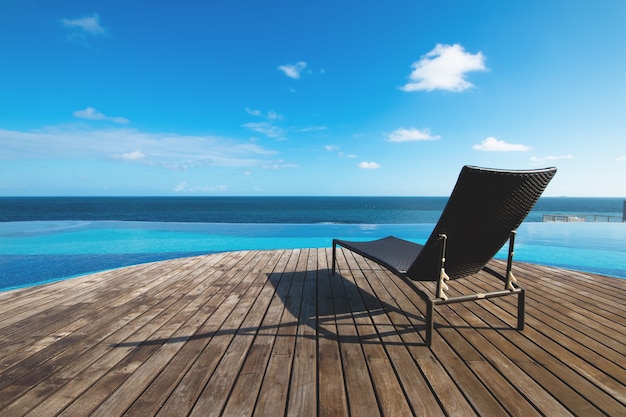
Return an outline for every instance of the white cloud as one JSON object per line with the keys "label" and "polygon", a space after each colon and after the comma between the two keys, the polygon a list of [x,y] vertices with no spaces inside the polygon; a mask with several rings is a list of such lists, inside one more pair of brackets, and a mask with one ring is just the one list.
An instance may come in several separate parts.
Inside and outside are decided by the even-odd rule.
{"label": "white cloud", "polygon": [[358,158],[358,155],[354,154],[345,154],[341,149],[339,145],[330,144],[332,145],[326,145],[325,144],[324,149],[329,152],[337,152],[337,155],[341,158],[345,158],[354,159]]}
{"label": "white cloud", "polygon": [[465,79],[467,73],[474,71],[486,71],[485,58],[481,52],[474,54],[466,52],[462,46],[458,44],[452,45],[437,44],[435,48],[412,65],[413,70],[409,76],[410,81],[400,89],[407,92],[416,91],[432,91],[436,89],[457,92],[463,91],[473,86],[472,84]]}
{"label": "white cloud", "polygon": [[140,151],[142,150],[136,150],[134,151],[128,152],[121,155],[120,156],[121,160],[122,159],[133,161],[136,161],[142,159],[146,157],[147,156]]}
{"label": "white cloud", "polygon": [[401,128],[387,135],[387,141],[392,142],[424,141],[438,140],[441,137],[437,135],[432,135],[428,129],[424,130],[421,130],[414,128],[407,129]]}
{"label": "white cloud", "polygon": [[264,135],[271,138],[276,138],[282,140],[286,139],[285,136],[285,130],[280,127],[268,122],[251,122],[243,124],[243,126],[250,130]]}
{"label": "white cloud", "polygon": [[187,192],[193,193],[196,192],[210,193],[217,192],[223,192],[228,190],[228,185],[206,186],[196,186],[198,185],[193,186],[189,185],[185,180],[174,187],[173,191],[178,193]]}
{"label": "white cloud", "polygon": [[283,160],[278,160],[271,163],[262,165],[261,168],[268,170],[279,170],[293,168],[299,168],[298,164],[293,164],[287,163]]}
{"label": "white cloud", "polygon": [[302,133],[310,132],[314,132],[327,130],[329,128],[326,126],[310,126],[298,129],[297,128],[297,132],[304,132]]}
{"label": "white cloud", "polygon": [[0,159],[84,159],[97,158],[122,159],[128,162],[157,166],[173,170],[183,170],[198,166],[227,167],[259,167],[275,163],[275,151],[269,150],[249,141],[239,141],[213,136],[195,136],[170,133],[148,133],[126,128],[104,129],[94,130],[71,125],[67,126],[51,127],[34,131],[13,131],[0,129]]}
{"label": "white cloud", "polygon": [[83,38],[87,36],[103,36],[106,32],[103,26],[101,26],[98,14],[92,14],[94,15],[73,19],[62,19],[61,22],[67,29],[71,30],[70,38],[74,38],[76,37]]}
{"label": "white cloud", "polygon": [[251,122],[243,124],[242,126],[254,132],[259,133],[271,138],[275,138],[281,140],[285,140],[286,130],[281,127],[276,125],[277,122],[282,121],[284,117],[280,114],[272,110],[264,114],[261,110],[246,108],[246,112],[252,116],[264,118],[266,121],[256,122]]}
{"label": "white cloud", "polygon": [[569,159],[574,159],[573,155],[569,154],[565,154],[567,155],[554,156],[536,157],[531,157],[531,162],[536,163],[540,163],[558,160]]}
{"label": "white cloud", "polygon": [[113,117],[107,116],[92,107],[88,107],[85,109],[76,111],[72,114],[76,117],[91,120],[102,120],[111,121],[120,124],[128,124],[129,120],[125,118],[121,117]]}
{"label": "white cloud", "polygon": [[289,65],[282,65],[277,68],[284,73],[288,77],[295,79],[300,79],[302,71],[306,68],[307,63],[300,61],[295,64]]}
{"label": "white cloud", "polygon": [[87,107],[86,109],[76,111],[73,113],[75,117],[93,120],[102,120],[106,118],[106,116],[95,109],[91,107]]}
{"label": "white cloud", "polygon": [[274,111],[269,111],[267,114],[267,118],[270,120],[282,120],[283,118],[283,116]]}
{"label": "white cloud", "polygon": [[119,124],[127,124],[131,122],[127,119],[122,117],[106,117],[108,118],[106,119]]}
{"label": "white cloud", "polygon": [[509,152],[516,151],[528,151],[532,149],[532,148],[525,145],[517,144],[511,144],[493,137],[488,137],[479,144],[473,146],[473,150],[484,151]]}
{"label": "white cloud", "polygon": [[626,155],[622,155],[618,157],[615,159],[618,161],[626,161]]}
{"label": "white cloud", "polygon": [[251,115],[257,117],[261,117],[265,118],[269,120],[282,120],[283,116],[272,110],[268,111],[266,115],[260,110],[256,109],[246,108],[246,112]]}
{"label": "white cloud", "polygon": [[188,185],[186,181],[184,181],[175,186],[174,191],[177,192],[181,192],[185,191],[186,188],[187,190]]}
{"label": "white cloud", "polygon": [[256,109],[246,108],[246,112],[251,115],[256,116],[262,116],[262,112],[261,111]]}
{"label": "white cloud", "polygon": [[358,167],[362,169],[379,169],[380,167],[380,165],[378,163],[374,162],[368,162],[364,161],[364,162],[359,163]]}

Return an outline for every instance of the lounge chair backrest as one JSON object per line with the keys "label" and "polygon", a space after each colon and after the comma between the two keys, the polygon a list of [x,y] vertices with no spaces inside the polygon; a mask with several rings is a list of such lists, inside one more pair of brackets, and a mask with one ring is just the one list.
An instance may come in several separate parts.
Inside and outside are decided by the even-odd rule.
{"label": "lounge chair backrest", "polygon": [[445,256],[445,271],[451,279],[461,278],[479,272],[496,254],[529,213],[556,172],[556,168],[521,171],[499,170],[465,166],[461,172],[454,189],[438,222],[424,247],[407,272],[408,276],[414,280],[432,281],[439,278],[441,252],[439,236],[444,233],[447,237]]}

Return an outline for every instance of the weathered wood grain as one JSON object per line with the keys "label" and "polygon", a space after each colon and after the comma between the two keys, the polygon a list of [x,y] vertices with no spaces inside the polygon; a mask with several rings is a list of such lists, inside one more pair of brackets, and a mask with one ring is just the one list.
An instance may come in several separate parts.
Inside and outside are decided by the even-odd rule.
{"label": "weathered wood grain", "polygon": [[[338,416],[387,416],[624,415],[626,408],[626,280],[522,263],[514,264],[515,276],[527,292],[526,330],[515,331],[516,299],[502,298],[437,307],[432,348],[424,346],[424,304],[408,285],[385,270],[352,253],[339,250],[337,275],[330,274],[330,249],[301,249],[296,250],[232,252],[152,263],[70,279],[46,285],[0,293],[0,415],[5,416]],[[491,282],[487,273],[450,283],[450,294],[490,291],[502,284]],[[504,262],[493,260],[489,267],[503,271]],[[432,283],[417,283],[420,288],[432,292]]]}

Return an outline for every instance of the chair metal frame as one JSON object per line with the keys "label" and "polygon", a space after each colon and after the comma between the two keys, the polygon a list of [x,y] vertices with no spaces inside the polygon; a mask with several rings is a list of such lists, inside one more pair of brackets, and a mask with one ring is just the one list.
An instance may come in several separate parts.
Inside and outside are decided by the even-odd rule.
{"label": "chair metal frame", "polygon": [[[557,171],[555,167],[530,170],[506,170],[464,166],[447,203],[433,231],[424,245],[391,236],[371,241],[354,241],[332,239],[332,273],[335,274],[337,265],[337,245],[356,253],[384,267],[407,283],[426,303],[426,345],[431,346],[434,326],[434,306],[513,295],[517,295],[517,330],[523,330],[525,318],[525,290],[518,285],[512,271],[516,230],[529,213]],[[504,283],[504,289],[495,291],[450,297],[445,293],[449,289],[447,282],[476,274],[482,271],[488,273]],[[509,240],[506,272],[502,274],[489,267],[488,263]],[[416,285],[414,281],[427,281],[436,282],[435,294]]]}
{"label": "chair metal frame", "polygon": [[[425,344],[431,347],[434,328],[434,310],[435,306],[509,296],[518,295],[517,306],[517,330],[523,330],[525,325],[525,290],[518,285],[512,271],[516,231],[512,231],[510,235],[509,240],[506,271],[504,275],[486,266],[482,270],[501,280],[504,284],[503,290],[450,297],[444,292],[449,289],[446,282],[450,279],[445,271],[446,247],[448,237],[444,234],[439,234],[440,258],[440,274],[434,297],[429,296],[425,291],[415,286],[415,282],[406,275],[392,268],[387,268],[393,273],[400,278],[414,290],[426,304],[426,312],[425,319],[426,329]],[[336,275],[337,258],[336,253],[339,244],[335,238],[332,245],[332,276]],[[354,251],[367,259],[368,255]]]}

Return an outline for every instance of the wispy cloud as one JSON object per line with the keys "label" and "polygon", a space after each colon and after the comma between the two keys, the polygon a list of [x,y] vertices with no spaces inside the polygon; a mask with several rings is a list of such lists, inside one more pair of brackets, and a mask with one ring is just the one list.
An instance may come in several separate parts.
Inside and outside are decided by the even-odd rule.
{"label": "wispy cloud", "polygon": [[497,139],[494,137],[488,137],[479,144],[473,146],[474,150],[482,151],[505,152],[525,151],[529,151],[533,148],[520,144],[514,144],[508,143],[502,140]]}
{"label": "wispy cloud", "polygon": [[87,107],[86,109],[82,110],[75,111],[73,114],[75,117],[84,119],[93,120],[103,120],[110,121],[115,123],[124,124],[128,124],[129,120],[125,118],[121,117],[111,117],[104,114],[98,111],[92,107]]}
{"label": "wispy cloud", "polygon": [[626,155],[622,155],[620,156],[619,156],[615,159],[618,161],[626,161]]}
{"label": "wispy cloud", "polygon": [[339,157],[344,158],[354,159],[358,158],[358,155],[354,154],[345,154],[341,149],[339,145],[330,144],[324,146],[324,149],[329,152],[336,152]]}
{"label": "wispy cloud", "polygon": [[288,77],[294,79],[300,79],[302,73],[307,66],[306,62],[301,61],[294,64],[281,65],[277,69],[281,71]]}
{"label": "wispy cloud", "polygon": [[421,130],[414,128],[404,129],[406,128],[401,128],[392,132],[387,135],[386,140],[390,142],[400,142],[423,141],[428,141],[437,140],[441,137],[437,135],[432,135],[428,129]]}
{"label": "wispy cloud", "polygon": [[244,127],[254,132],[259,133],[268,137],[281,140],[285,140],[286,130],[275,124],[285,119],[282,115],[272,110],[265,113],[260,110],[248,108],[245,109],[247,113],[253,116],[265,119],[264,121],[256,122],[249,122],[242,125]]}
{"label": "wispy cloud", "polygon": [[282,160],[277,160],[267,164],[264,164],[260,167],[267,170],[278,170],[295,168],[299,168],[299,165],[295,164],[289,163],[281,159]]}
{"label": "wispy cloud", "polygon": [[567,155],[554,156],[550,156],[538,157],[534,156],[530,159],[532,163],[542,163],[559,160],[568,159],[572,159],[575,157],[574,156],[570,154],[565,154]]}
{"label": "wispy cloud", "polygon": [[358,167],[362,169],[379,169],[381,166],[376,162],[370,162],[364,161],[360,163],[359,163]]}
{"label": "wispy cloud", "polygon": [[0,146],[3,150],[0,159],[54,159],[63,158],[87,160],[93,158],[104,158],[122,160],[126,162],[157,166],[173,170],[183,170],[196,166],[241,167],[262,167],[276,164],[275,151],[269,150],[249,141],[239,141],[213,136],[194,136],[171,133],[148,133],[126,128],[104,129],[95,130],[72,126],[61,126],[32,131],[13,131],[0,129]]}
{"label": "wispy cloud", "polygon": [[443,90],[457,92],[461,92],[473,86],[470,82],[466,80],[466,73],[474,71],[486,71],[484,55],[480,52],[473,54],[466,52],[462,46],[458,44],[451,45],[437,44],[435,48],[422,57],[412,65],[412,71],[409,77],[410,81],[401,88],[404,91],[410,92],[415,91],[424,91]]}
{"label": "wispy cloud", "polygon": [[226,185],[209,186],[193,185],[188,184],[187,181],[183,181],[174,187],[173,191],[179,193],[194,193],[199,192],[206,193],[223,192],[228,190],[228,186]]}
{"label": "wispy cloud", "polygon": [[68,39],[73,40],[85,40],[89,38],[104,36],[106,32],[105,28],[100,23],[99,15],[94,13],[93,15],[74,19],[61,19],[61,23],[69,32]]}
{"label": "wispy cloud", "polygon": [[268,137],[282,140],[286,139],[285,136],[285,130],[278,126],[273,125],[272,123],[263,121],[264,122],[253,122],[245,123],[243,126],[252,131],[258,133],[262,134]]}
{"label": "wispy cloud", "polygon": [[306,127],[297,129],[296,131],[302,133],[312,132],[316,132],[321,131],[328,130],[328,127],[326,126],[308,126]]}
{"label": "wispy cloud", "polygon": [[259,117],[263,115],[261,111],[257,109],[246,108],[246,112],[251,115],[254,116],[259,116]]}
{"label": "wispy cloud", "polygon": [[121,159],[123,159],[131,161],[137,161],[145,158],[147,156],[140,150],[133,150],[135,151],[128,152],[121,155],[120,156]]}
{"label": "wispy cloud", "polygon": [[256,109],[246,108],[246,112],[250,115],[257,117],[262,117],[269,120],[282,120],[283,116],[275,111],[271,110],[266,113],[264,113],[260,110]]}
{"label": "wispy cloud", "polygon": [[246,108],[246,113],[252,116],[263,119],[262,121],[250,122],[243,124],[242,126],[252,131],[268,137],[280,140],[287,140],[286,136],[288,132],[305,133],[323,131],[329,129],[325,126],[309,126],[301,128],[295,127],[282,127],[281,125],[285,118],[284,116],[272,110],[266,112],[256,109]]}

